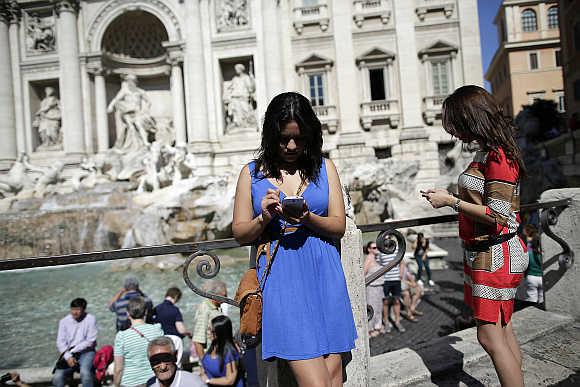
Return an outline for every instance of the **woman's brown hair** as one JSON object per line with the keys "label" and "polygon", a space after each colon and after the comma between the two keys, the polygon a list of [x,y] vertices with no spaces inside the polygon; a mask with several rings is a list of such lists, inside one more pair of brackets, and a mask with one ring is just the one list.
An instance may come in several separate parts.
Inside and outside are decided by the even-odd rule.
{"label": "woman's brown hair", "polygon": [[443,104],[443,127],[447,132],[465,142],[477,142],[483,151],[497,151],[501,146],[507,159],[518,164],[520,176],[525,176],[525,167],[520,149],[515,140],[516,128],[509,119],[504,116],[502,108],[486,90],[478,86],[468,85],[459,88],[446,98]]}

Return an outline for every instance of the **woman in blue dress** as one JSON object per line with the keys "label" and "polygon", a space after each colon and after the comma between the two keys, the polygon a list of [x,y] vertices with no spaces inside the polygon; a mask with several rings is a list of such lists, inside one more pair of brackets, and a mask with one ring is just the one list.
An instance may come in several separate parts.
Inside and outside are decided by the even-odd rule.
{"label": "woman in blue dress", "polygon": [[[322,133],[321,124],[307,99],[298,93],[284,93],[275,97],[268,106],[264,120],[261,145],[256,158],[242,169],[237,186],[232,227],[235,238],[242,244],[270,242],[268,247],[273,255],[269,272],[263,284],[262,355],[264,359],[280,358],[288,361],[300,386],[342,386],[341,354],[354,348],[356,332],[337,243],[345,232],[345,211],[340,181],[333,162],[322,157]],[[305,200],[301,210],[291,212],[282,208],[283,199],[289,196],[301,196]],[[262,278],[266,266],[266,254],[260,254],[257,261],[258,278]]]}

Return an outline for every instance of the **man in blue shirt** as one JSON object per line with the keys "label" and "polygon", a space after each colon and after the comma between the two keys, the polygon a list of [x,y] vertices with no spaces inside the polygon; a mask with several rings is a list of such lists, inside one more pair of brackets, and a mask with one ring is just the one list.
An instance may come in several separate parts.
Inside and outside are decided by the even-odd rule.
{"label": "man in blue shirt", "polygon": [[57,343],[57,347],[61,355],[54,372],[53,384],[57,387],[64,387],[66,378],[75,371],[80,371],[81,380],[83,387],[92,387],[94,384],[92,367],[94,358],[97,334],[96,320],[94,315],[86,313],[87,301],[82,298],[76,298],[71,303],[70,308],[70,314],[60,320],[58,328]]}
{"label": "man in blue shirt", "polygon": [[172,287],[167,290],[164,301],[155,307],[153,313],[153,322],[160,323],[165,335],[174,335],[182,338],[186,336],[191,338],[191,333],[187,331],[183,323],[183,318],[179,308],[174,305],[181,299],[182,293],[178,287]]}
{"label": "man in blue shirt", "polygon": [[127,316],[127,306],[130,299],[140,296],[144,298],[147,310],[145,320],[148,324],[152,322],[152,313],[153,305],[151,299],[148,297],[140,290],[137,278],[130,276],[125,279],[124,285],[112,298],[109,302],[109,309],[116,314],[116,327],[117,331],[127,330],[130,326],[130,323]]}

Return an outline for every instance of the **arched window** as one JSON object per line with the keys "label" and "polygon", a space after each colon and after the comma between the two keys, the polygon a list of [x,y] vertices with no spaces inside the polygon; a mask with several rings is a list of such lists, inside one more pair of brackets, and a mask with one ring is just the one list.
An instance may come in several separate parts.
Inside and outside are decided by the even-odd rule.
{"label": "arched window", "polygon": [[554,6],[548,9],[548,28],[553,29],[554,29],[558,28],[559,24],[558,15],[558,7]]}
{"label": "arched window", "polygon": [[529,32],[536,31],[537,29],[537,20],[535,11],[531,9],[525,9],[522,13],[522,28],[524,32]]}

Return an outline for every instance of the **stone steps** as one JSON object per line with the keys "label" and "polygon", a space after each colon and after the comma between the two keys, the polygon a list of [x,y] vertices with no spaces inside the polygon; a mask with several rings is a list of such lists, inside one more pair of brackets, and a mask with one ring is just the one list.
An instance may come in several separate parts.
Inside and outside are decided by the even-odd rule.
{"label": "stone steps", "polygon": [[[454,334],[436,339],[412,349],[406,348],[372,357],[370,361],[370,387],[397,386],[429,386],[433,385],[446,386],[468,385],[483,386],[499,385],[495,372],[489,358],[477,341],[475,327]],[[515,314],[513,322],[516,334],[524,353],[524,365],[526,385],[545,385],[569,378],[576,371],[565,366],[555,366],[551,364],[552,360],[538,359],[535,355],[541,339],[549,335],[560,337],[559,331],[573,326],[575,321],[572,317],[533,308],[527,308]],[[576,350],[580,345],[580,332],[569,340]],[[545,372],[544,380],[536,377],[540,372]],[[552,351],[548,351],[546,359],[552,359]]]}

